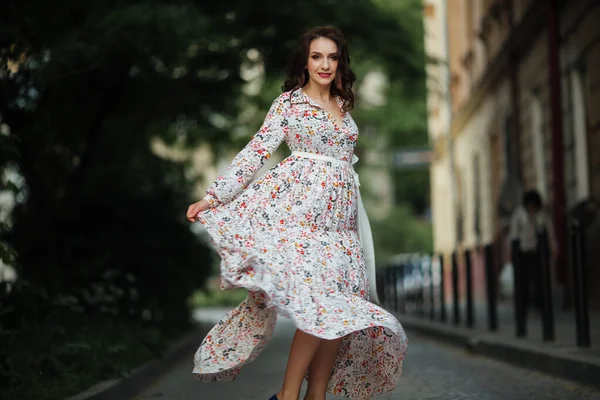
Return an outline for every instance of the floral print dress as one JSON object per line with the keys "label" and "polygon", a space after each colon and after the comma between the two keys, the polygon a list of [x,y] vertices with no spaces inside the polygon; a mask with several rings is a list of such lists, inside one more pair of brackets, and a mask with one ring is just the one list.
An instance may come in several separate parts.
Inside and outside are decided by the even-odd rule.
{"label": "floral print dress", "polygon": [[[244,287],[250,294],[239,306],[229,313],[208,333],[194,357],[194,373],[201,381],[234,380],[243,365],[255,359],[272,335],[278,314],[291,318],[298,329],[324,339],[344,338],[327,389],[335,395],[361,400],[392,390],[400,377],[407,347],[407,338],[400,323],[391,314],[369,301],[368,285],[363,252],[356,229],[357,189],[351,164],[359,130],[348,112],[341,114],[341,127],[331,115],[299,89],[281,94],[273,103],[260,130],[235,158],[225,173],[217,178],[207,191],[210,208],[198,214],[198,219],[206,228],[221,259],[221,288]],[[290,155],[255,181],[249,181],[284,140],[292,152],[305,152],[332,157],[345,163]]]}

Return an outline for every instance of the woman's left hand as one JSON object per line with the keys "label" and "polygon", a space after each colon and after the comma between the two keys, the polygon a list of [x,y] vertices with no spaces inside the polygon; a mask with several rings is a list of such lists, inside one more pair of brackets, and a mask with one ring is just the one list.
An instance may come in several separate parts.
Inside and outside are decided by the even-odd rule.
{"label": "woman's left hand", "polygon": [[187,213],[186,215],[188,219],[192,222],[196,221],[196,218],[197,214],[208,209],[210,205],[208,201],[204,199],[200,201],[193,204],[188,207]]}

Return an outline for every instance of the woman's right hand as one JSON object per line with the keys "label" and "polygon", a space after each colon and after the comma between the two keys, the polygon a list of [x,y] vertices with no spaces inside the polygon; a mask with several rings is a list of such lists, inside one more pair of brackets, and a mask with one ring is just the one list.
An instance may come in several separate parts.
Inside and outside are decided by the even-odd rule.
{"label": "woman's right hand", "polygon": [[197,219],[197,214],[208,209],[210,205],[208,201],[203,199],[189,206],[187,212],[186,216],[191,222],[195,222]]}

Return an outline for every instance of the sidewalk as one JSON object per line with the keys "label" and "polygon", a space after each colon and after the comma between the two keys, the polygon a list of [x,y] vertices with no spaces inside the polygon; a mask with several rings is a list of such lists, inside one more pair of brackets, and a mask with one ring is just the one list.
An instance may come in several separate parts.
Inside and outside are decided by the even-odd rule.
{"label": "sidewalk", "polygon": [[419,316],[409,313],[396,313],[398,318],[409,333],[412,331],[429,336],[441,341],[463,347],[475,353],[496,358],[522,367],[529,368],[594,387],[600,388],[600,325],[600,314],[590,314],[591,348],[576,347],[576,334],[574,310],[567,311],[555,310],[555,327],[556,339],[552,342],[543,342],[541,320],[540,316],[531,316],[527,322],[527,338],[516,338],[514,317],[511,302],[503,302],[498,305],[498,331],[489,332],[487,325],[487,311],[484,303],[475,304],[475,328],[466,328],[466,317],[464,304],[461,305],[461,320],[459,324],[453,323],[452,305],[447,305],[447,322],[441,322],[438,308],[433,321],[429,315]]}

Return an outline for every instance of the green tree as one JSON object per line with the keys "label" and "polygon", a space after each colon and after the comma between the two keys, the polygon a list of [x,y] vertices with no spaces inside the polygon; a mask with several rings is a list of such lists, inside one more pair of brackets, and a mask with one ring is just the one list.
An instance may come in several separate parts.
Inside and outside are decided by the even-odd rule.
{"label": "green tree", "polygon": [[430,253],[433,247],[430,223],[416,218],[410,209],[406,204],[401,204],[394,209],[388,218],[380,221],[371,221],[372,229],[374,233],[374,245],[376,253],[376,258],[379,266],[383,266],[392,255],[406,253]]}
{"label": "green tree", "polygon": [[[384,72],[386,79],[384,94],[385,102],[379,106],[362,108],[353,113],[361,128],[372,127],[378,136],[384,136],[386,145],[386,154],[392,155],[396,151],[418,148],[426,148],[428,144],[424,74],[411,76],[411,79],[396,79],[378,64],[372,60],[362,60],[358,68],[362,74],[375,70]],[[392,212],[382,221],[373,221],[373,229],[378,262],[382,264],[392,255],[404,252],[426,252],[432,250],[432,237],[431,224],[422,218],[429,206],[429,170],[425,167],[397,170],[391,165],[394,187],[394,197],[396,204]],[[389,15],[399,20],[407,27],[404,39],[413,50],[410,54],[413,65],[418,65],[421,71],[425,71],[424,37],[421,0],[396,1],[392,0],[374,0],[376,4]],[[378,141],[368,137],[363,137],[360,146],[371,147]]]}
{"label": "green tree", "polygon": [[[426,148],[428,144],[426,106],[425,68],[424,35],[422,8],[422,0],[397,1],[393,0],[374,0],[375,4],[388,15],[400,21],[406,28],[403,34],[403,44],[412,50],[408,52],[411,62],[421,73],[412,75],[405,80],[385,70],[387,82],[384,93],[385,101],[384,105],[359,110],[355,116],[360,125],[375,127],[377,135],[384,135],[391,154],[395,151],[414,148]],[[425,168],[393,171],[396,204],[409,204],[412,212],[422,216],[429,204],[429,171]],[[371,70],[382,70],[381,65],[367,58],[359,67],[363,74]],[[368,139],[364,145],[369,146]],[[400,68],[399,73],[405,73]]]}

